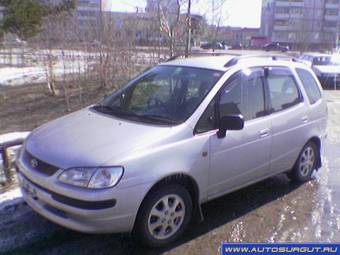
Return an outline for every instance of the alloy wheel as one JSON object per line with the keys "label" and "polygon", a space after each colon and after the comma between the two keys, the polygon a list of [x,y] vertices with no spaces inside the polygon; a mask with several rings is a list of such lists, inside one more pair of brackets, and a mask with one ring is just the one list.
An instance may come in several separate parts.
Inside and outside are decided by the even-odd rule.
{"label": "alloy wheel", "polygon": [[301,155],[298,168],[300,172],[301,176],[305,177],[308,176],[313,169],[315,164],[315,153],[312,147],[310,146],[309,146],[305,148]]}
{"label": "alloy wheel", "polygon": [[154,238],[160,240],[166,239],[174,235],[182,226],[186,211],[185,204],[182,198],[175,194],[169,194],[171,195],[166,195],[159,199],[152,208],[149,215],[148,220],[148,224],[147,224],[149,231]]}

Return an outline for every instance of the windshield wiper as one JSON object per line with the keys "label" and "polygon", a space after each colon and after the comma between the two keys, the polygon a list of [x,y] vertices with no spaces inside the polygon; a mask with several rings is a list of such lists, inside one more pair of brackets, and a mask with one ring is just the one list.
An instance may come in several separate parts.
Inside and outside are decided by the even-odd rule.
{"label": "windshield wiper", "polygon": [[136,114],[128,110],[126,110],[120,107],[114,107],[106,105],[100,104],[98,104],[91,107],[95,110],[106,114],[123,116],[138,117]]}
{"label": "windshield wiper", "polygon": [[179,122],[168,117],[152,114],[148,114],[140,115],[126,109],[119,107],[114,107],[106,105],[101,104],[97,104],[92,107],[94,110],[102,113],[111,115],[116,116],[121,116],[133,118],[150,122],[158,122],[168,124],[179,124]]}
{"label": "windshield wiper", "polygon": [[99,112],[105,113],[108,114],[112,114],[114,111],[112,107],[105,105],[101,104],[97,104],[91,107],[91,109],[93,109]]}
{"label": "windshield wiper", "polygon": [[142,115],[139,115],[140,117],[148,120],[157,121],[168,124],[179,124],[179,122],[168,117],[164,116],[162,116],[154,114],[146,114]]}

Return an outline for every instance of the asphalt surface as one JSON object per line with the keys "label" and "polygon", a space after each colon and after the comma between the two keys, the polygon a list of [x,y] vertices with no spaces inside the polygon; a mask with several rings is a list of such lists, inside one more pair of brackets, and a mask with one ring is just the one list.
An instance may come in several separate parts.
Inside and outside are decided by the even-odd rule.
{"label": "asphalt surface", "polygon": [[122,234],[106,235],[86,235],[67,230],[52,223],[39,216],[26,205],[21,203],[15,206],[11,206],[0,212],[0,253],[11,254],[161,254],[218,254],[219,247],[222,240],[232,242],[257,242],[300,241],[309,242],[313,241],[330,242],[340,242],[340,99],[340,92],[327,92],[329,112],[328,138],[323,147],[323,166],[311,182],[301,185],[292,184],[284,174],[271,178],[203,205],[204,222],[190,226],[184,237],[178,242],[165,249],[159,250],[147,250],[136,245],[129,235]]}

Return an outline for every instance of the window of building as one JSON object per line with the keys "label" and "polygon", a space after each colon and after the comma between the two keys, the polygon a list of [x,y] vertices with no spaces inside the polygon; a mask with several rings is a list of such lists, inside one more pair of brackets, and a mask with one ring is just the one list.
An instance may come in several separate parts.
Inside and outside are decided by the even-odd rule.
{"label": "window of building", "polygon": [[336,9],[326,9],[325,13],[327,17],[328,16],[338,16],[338,10]]}

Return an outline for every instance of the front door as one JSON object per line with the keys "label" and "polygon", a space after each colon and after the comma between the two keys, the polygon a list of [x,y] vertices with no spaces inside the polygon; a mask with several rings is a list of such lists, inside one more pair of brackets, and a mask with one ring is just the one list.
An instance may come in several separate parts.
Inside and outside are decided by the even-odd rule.
{"label": "front door", "polygon": [[243,130],[235,131],[227,131],[226,137],[221,139],[215,134],[210,137],[210,146],[211,168],[209,180],[209,188],[208,193],[210,198],[216,197],[257,180],[268,174],[270,170],[271,148],[272,141],[271,130],[271,122],[270,118],[267,114],[267,105],[265,99],[264,80],[264,72],[262,68],[255,68],[238,72],[231,77],[222,88],[217,97],[217,119],[228,114],[242,114],[245,121],[245,125]]}

